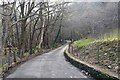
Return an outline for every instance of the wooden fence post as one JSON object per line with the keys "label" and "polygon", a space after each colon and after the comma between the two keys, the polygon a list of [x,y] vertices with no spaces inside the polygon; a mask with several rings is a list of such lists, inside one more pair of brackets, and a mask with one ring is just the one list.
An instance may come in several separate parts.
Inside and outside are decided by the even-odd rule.
{"label": "wooden fence post", "polygon": [[68,49],[69,54],[70,52],[70,44],[69,42]]}
{"label": "wooden fence post", "polygon": [[73,55],[73,46],[71,46],[71,52]]}

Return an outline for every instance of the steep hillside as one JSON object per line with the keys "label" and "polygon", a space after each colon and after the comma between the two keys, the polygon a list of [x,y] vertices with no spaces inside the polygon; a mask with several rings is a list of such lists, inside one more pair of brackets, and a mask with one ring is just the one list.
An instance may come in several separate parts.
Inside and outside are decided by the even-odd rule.
{"label": "steep hillside", "polygon": [[[93,41],[92,43],[92,40],[84,40],[87,41],[85,45],[84,46],[82,41],[80,42],[79,40],[79,44],[75,42],[74,44],[74,48],[75,56],[76,56],[81,60],[87,62],[91,64],[100,66],[113,72],[119,73],[118,72],[118,67],[119,69],[118,63],[119,59],[118,54],[118,46],[119,48],[118,44],[120,41],[120,40],[104,41],[99,41],[97,42]],[[76,45],[77,44],[79,45]]]}

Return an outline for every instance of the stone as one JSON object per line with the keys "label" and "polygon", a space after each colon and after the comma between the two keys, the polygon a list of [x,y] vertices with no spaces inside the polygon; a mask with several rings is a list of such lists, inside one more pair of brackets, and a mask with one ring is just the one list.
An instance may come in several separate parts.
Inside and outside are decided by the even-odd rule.
{"label": "stone", "polygon": [[113,67],[109,65],[108,68],[111,69]]}

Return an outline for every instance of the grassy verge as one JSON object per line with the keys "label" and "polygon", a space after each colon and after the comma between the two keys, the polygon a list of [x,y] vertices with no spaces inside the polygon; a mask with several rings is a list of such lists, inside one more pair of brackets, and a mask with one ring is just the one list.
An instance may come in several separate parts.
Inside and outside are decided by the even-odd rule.
{"label": "grassy verge", "polygon": [[72,44],[75,46],[83,46],[91,44],[91,43],[96,40],[92,39],[83,39],[81,40],[76,41]]}
{"label": "grassy verge", "polygon": [[118,33],[114,34],[111,34],[113,35],[109,36],[106,34],[105,33],[104,37],[100,37],[99,39],[90,38],[86,39],[82,39],[74,42],[72,45],[77,46],[84,46],[97,42],[104,42],[109,41],[107,42],[112,41],[116,40],[116,41],[120,40],[120,34],[116,34]]}

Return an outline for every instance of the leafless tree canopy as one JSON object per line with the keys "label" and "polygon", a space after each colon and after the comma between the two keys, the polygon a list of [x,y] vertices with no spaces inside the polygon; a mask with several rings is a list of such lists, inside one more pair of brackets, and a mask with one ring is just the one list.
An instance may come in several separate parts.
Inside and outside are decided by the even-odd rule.
{"label": "leafless tree canopy", "polygon": [[[2,35],[2,56],[11,56],[15,63],[17,59],[22,59],[26,54],[24,53],[28,52],[30,54],[28,55],[34,54],[36,50],[47,49],[51,49],[49,48],[55,47],[56,43],[60,43],[62,42],[60,37],[62,25],[63,14],[68,4],[67,2],[56,3],[54,2],[35,1],[30,0],[28,2],[27,0],[23,1],[22,1],[14,0],[13,2],[7,1],[9,2],[4,2],[4,0],[0,6],[1,21],[3,30]],[[13,52],[9,52],[9,54],[6,53],[7,49],[9,49],[9,51],[13,50]],[[5,60],[3,60],[3,63],[5,63]],[[10,64],[12,61],[8,63]],[[18,55],[17,56],[17,57],[14,56]]]}

